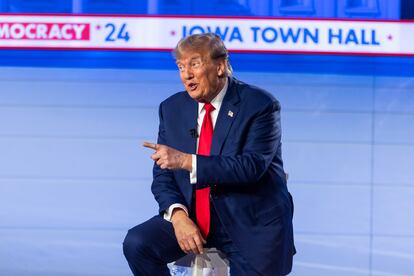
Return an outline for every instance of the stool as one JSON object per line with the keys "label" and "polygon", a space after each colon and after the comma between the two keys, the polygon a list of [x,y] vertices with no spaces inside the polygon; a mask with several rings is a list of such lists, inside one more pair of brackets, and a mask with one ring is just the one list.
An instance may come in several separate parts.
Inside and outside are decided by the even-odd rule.
{"label": "stool", "polygon": [[194,254],[192,253],[185,256],[178,260],[173,263],[169,264],[170,273],[174,276],[229,276],[229,262],[226,258],[224,254],[215,248],[209,248],[202,254]]}

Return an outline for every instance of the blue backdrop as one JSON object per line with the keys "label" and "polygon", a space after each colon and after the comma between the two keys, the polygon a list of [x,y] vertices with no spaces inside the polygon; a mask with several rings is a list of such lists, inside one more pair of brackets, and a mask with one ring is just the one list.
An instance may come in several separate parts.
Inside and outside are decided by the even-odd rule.
{"label": "blue backdrop", "polygon": [[[157,105],[163,99],[181,88],[177,72],[165,70],[74,69],[2,67],[0,71],[0,153],[0,275],[128,275],[127,266],[122,256],[121,243],[127,229],[156,213],[156,205],[150,193],[151,167],[150,152],[140,146],[143,140],[155,141],[157,131]],[[414,153],[414,77],[300,73],[238,72],[236,67],[235,76],[270,90],[282,102],[283,146],[286,169],[290,176],[289,186],[296,202],[295,229],[298,254],[295,258],[294,275],[400,275],[410,275],[413,270],[414,245],[412,216],[414,189],[413,159]]]}

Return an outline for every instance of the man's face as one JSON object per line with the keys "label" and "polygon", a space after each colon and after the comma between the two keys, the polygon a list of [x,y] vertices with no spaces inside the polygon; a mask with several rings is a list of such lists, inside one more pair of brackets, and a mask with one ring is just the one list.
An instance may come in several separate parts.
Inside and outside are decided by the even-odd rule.
{"label": "man's face", "polygon": [[224,67],[223,62],[214,62],[208,54],[203,54],[196,52],[190,52],[184,53],[176,61],[180,73],[180,77],[184,85],[186,90],[192,98],[198,102],[210,102],[219,92],[222,87],[223,79],[219,76],[222,76],[224,72]]}

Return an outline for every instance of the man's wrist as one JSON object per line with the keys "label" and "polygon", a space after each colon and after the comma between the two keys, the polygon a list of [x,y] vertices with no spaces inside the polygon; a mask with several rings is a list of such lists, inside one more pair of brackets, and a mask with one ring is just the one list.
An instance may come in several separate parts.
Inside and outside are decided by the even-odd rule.
{"label": "man's wrist", "polygon": [[179,208],[175,208],[172,213],[171,218],[171,222],[173,223],[183,218],[183,217],[187,218],[188,216],[187,214],[183,209]]}
{"label": "man's wrist", "polygon": [[190,154],[183,154],[182,170],[183,169],[184,169],[190,172],[192,171],[192,155]]}

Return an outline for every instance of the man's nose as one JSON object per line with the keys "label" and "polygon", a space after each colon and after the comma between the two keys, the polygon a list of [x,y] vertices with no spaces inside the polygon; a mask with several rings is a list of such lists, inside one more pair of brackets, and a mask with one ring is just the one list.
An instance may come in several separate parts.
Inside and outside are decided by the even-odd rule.
{"label": "man's nose", "polygon": [[185,68],[183,72],[183,75],[185,79],[189,79],[193,78],[194,75],[193,74],[192,70],[189,68]]}

